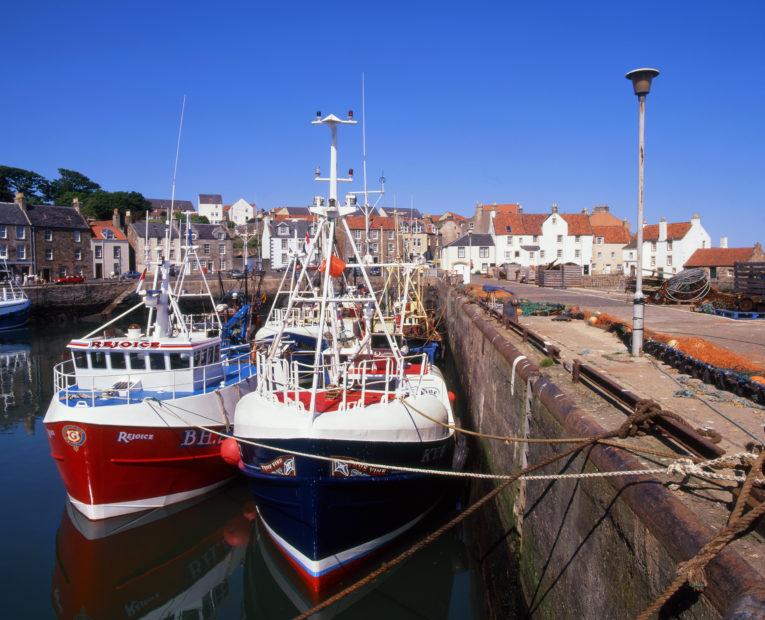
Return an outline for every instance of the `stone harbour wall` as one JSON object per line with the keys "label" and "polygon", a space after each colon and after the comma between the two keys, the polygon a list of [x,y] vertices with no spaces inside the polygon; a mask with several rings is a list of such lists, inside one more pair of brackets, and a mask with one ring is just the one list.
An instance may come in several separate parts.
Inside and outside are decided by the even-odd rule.
{"label": "stone harbour wall", "polygon": [[[651,478],[631,476],[581,480],[517,482],[467,522],[477,547],[472,552],[480,566],[489,618],[504,618],[527,614],[540,618],[633,618],[656,598],[674,577],[678,563],[691,558],[715,532],[660,483]],[[509,341],[494,321],[459,292],[440,281],[434,290],[444,316],[448,340],[469,409],[463,427],[491,434],[549,438],[593,436],[605,430]],[[671,614],[689,618],[756,617],[765,610],[765,597],[756,571],[731,549],[724,549],[705,571],[709,584],[702,595],[685,594]],[[523,444],[481,440],[475,448],[476,470],[507,473],[568,449],[566,444]],[[624,470],[642,467],[634,455],[608,447],[595,447],[546,467],[545,473]],[[473,484],[472,502],[488,492],[496,482]],[[523,608],[519,612],[512,587],[520,582]]]}

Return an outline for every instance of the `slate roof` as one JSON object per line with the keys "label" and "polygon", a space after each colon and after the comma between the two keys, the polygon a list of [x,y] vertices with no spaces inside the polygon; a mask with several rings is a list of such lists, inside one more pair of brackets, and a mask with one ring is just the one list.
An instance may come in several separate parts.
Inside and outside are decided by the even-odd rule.
{"label": "slate roof", "polygon": [[610,225],[606,226],[593,226],[592,228],[595,237],[604,237],[604,244],[628,244],[631,240],[630,232],[622,225]]}
{"label": "slate roof", "polygon": [[386,209],[386,213],[392,216],[396,213],[398,214],[400,220],[403,219],[422,219],[423,215],[419,210],[415,209],[401,208],[397,208],[396,210],[390,209]]}
{"label": "slate roof", "polygon": [[[169,199],[163,199],[149,198],[148,200],[151,204],[151,210],[155,211],[160,210],[166,211],[170,208],[171,200]],[[173,205],[173,209],[179,211],[195,211],[193,203],[187,200],[178,200],[176,199]]]}
{"label": "slate roof", "polygon": [[218,224],[214,224],[192,223],[191,226],[193,232],[197,234],[197,239],[202,240],[218,240],[218,236],[220,232],[226,233],[226,238],[222,241],[228,240],[228,236],[226,228]]}
{"label": "slate roof", "polygon": [[455,240],[444,246],[445,247],[467,247],[471,245],[474,246],[494,246],[494,241],[491,235],[486,233],[476,233],[471,235],[465,235]]}
{"label": "slate roof", "polygon": [[754,252],[754,247],[742,247],[738,248],[707,248],[697,249],[683,266],[687,268],[692,267],[733,267],[735,262],[745,262],[750,261]]}
{"label": "slate roof", "polygon": [[[269,222],[269,226],[272,238],[284,238],[297,236],[298,239],[305,238],[306,233],[312,225],[312,222],[304,219],[295,219],[291,220],[283,220],[275,222]],[[284,225],[288,226],[289,232],[288,236],[278,235],[277,232],[277,228]]]}
{"label": "slate roof", "polygon": [[29,225],[29,222],[21,209],[15,202],[7,203],[9,202],[0,202],[0,224],[9,225]]}
{"label": "slate roof", "polygon": [[198,194],[198,200],[199,204],[221,204],[223,203],[222,199],[222,195],[218,194]]}
{"label": "slate roof", "polygon": [[[167,229],[167,225],[163,223],[159,223],[149,222],[148,225],[144,222],[138,222],[130,225],[134,233],[139,239],[143,239],[147,236],[149,238],[164,239]],[[178,236],[179,232],[175,223],[172,224],[172,235],[174,238]]]}
{"label": "slate roof", "polygon": [[33,226],[44,228],[58,228],[89,231],[90,228],[85,218],[72,207],[65,206],[45,205],[27,205],[27,214]]}

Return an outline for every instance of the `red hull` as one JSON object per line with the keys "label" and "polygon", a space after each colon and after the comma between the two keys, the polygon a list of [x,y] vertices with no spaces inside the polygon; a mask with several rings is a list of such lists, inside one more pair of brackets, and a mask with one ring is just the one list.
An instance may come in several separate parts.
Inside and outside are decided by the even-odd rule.
{"label": "red hull", "polygon": [[220,437],[191,428],[151,427],[123,427],[63,422],[45,424],[52,454],[69,495],[81,511],[91,518],[104,518],[169,504],[186,499],[198,491],[221,483],[234,475],[235,470],[224,462],[220,455]]}

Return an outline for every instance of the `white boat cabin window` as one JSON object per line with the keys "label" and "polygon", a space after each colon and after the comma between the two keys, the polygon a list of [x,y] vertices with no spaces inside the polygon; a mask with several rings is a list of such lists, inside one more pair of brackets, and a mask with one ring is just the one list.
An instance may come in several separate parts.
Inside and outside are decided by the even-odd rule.
{"label": "white boat cabin window", "polygon": [[96,369],[106,369],[107,365],[106,354],[101,351],[93,351],[90,353],[91,359],[91,368]]}
{"label": "white boat cabin window", "polygon": [[198,350],[194,352],[194,366],[197,367],[204,366],[218,362],[220,359],[220,346],[216,344],[216,346]]}
{"label": "white boat cabin window", "polygon": [[165,357],[165,353],[150,353],[149,356],[150,362],[150,366],[152,370],[166,370]]}
{"label": "white boat cabin window", "polygon": [[191,352],[185,353],[171,353],[169,357],[170,359],[170,366],[171,370],[186,369],[190,368],[191,362]]}
{"label": "white boat cabin window", "polygon": [[127,362],[125,353],[120,353],[112,352],[110,355],[110,365],[112,369],[118,369],[122,370],[127,368]]}
{"label": "white boat cabin window", "polygon": [[131,370],[146,370],[146,359],[143,353],[134,353],[129,353],[130,365]]}
{"label": "white boat cabin window", "polygon": [[73,354],[74,363],[76,368],[81,368],[88,369],[88,364],[87,353],[83,351],[74,351]]}

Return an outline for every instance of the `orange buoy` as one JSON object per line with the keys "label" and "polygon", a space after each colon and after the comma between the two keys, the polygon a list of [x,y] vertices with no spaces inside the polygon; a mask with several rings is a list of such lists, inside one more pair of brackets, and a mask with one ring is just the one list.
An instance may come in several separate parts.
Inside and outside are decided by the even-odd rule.
{"label": "orange buoy", "polygon": [[[332,277],[336,278],[341,276],[347,264],[341,259],[335,255],[332,255],[330,259],[329,272]],[[326,259],[320,264],[319,270],[321,273],[325,272],[326,266]]]}
{"label": "orange buoy", "polygon": [[239,515],[226,523],[223,529],[223,537],[225,542],[231,547],[240,548],[245,547],[249,544],[251,524],[243,515]]}
{"label": "orange buoy", "polygon": [[448,391],[448,396],[450,403],[454,403],[456,399],[456,394],[452,391]]}
{"label": "orange buoy", "polygon": [[254,501],[251,500],[246,502],[242,509],[242,513],[245,518],[250,522],[256,520],[258,515],[257,507]]}
{"label": "orange buoy", "polygon": [[236,439],[230,437],[223,440],[220,445],[221,457],[227,464],[237,466],[240,461],[240,453],[238,444]]}

